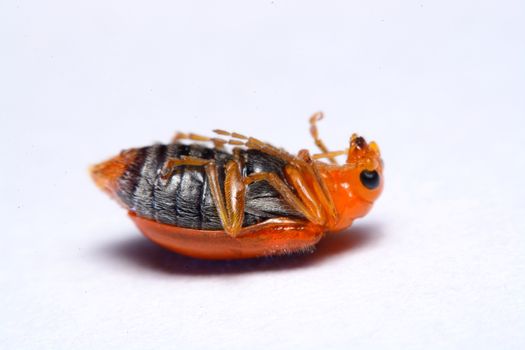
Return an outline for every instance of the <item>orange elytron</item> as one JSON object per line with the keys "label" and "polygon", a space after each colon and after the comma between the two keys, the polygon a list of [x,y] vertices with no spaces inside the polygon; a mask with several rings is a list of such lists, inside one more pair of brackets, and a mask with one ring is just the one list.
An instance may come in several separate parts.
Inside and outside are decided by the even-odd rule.
{"label": "orange elytron", "polygon": [[[306,150],[300,150],[296,156],[253,137],[247,137],[239,133],[214,130],[218,137],[209,137],[193,134],[177,133],[170,145],[159,144],[122,151],[118,156],[91,167],[91,174],[96,184],[127,209],[131,218],[146,237],[166,248],[185,255],[208,259],[238,259],[310,250],[328,232],[337,232],[349,227],[355,219],[364,216],[371,208],[383,189],[383,164],[376,142],[367,143],[364,138],[352,134],[348,149],[330,152],[319,137],[316,122],[323,118],[320,112],[310,118],[310,132],[321,153],[312,155]],[[346,156],[346,162],[339,166],[336,156]],[[213,147],[204,147],[203,142],[212,143]],[[227,144],[234,147],[231,151],[226,149]],[[186,145],[183,140],[195,141]]]}

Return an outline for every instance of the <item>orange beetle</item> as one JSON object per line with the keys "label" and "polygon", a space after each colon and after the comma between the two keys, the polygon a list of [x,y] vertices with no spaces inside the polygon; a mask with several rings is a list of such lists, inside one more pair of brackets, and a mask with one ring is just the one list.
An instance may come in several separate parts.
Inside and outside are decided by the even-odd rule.
{"label": "orange beetle", "polygon": [[[368,143],[356,134],[352,135],[348,149],[330,152],[319,137],[316,124],[324,116],[317,112],[310,119],[310,132],[322,153],[312,155],[306,150],[301,150],[296,156],[255,138],[219,130],[213,130],[219,137],[207,137],[194,134],[177,133],[172,143],[125,150],[115,157],[92,167],[91,174],[96,184],[127,209],[131,218],[146,237],[166,248],[185,255],[208,259],[238,259],[310,250],[326,232],[336,232],[349,227],[355,219],[364,216],[371,208],[383,189],[383,165],[378,147],[375,142]],[[346,163],[338,166],[335,156],[346,155]],[[200,142],[212,142],[215,147],[205,147]],[[226,144],[235,146],[230,152],[225,149]],[[197,141],[185,145],[182,140]],[[320,160],[328,158],[329,164]]]}

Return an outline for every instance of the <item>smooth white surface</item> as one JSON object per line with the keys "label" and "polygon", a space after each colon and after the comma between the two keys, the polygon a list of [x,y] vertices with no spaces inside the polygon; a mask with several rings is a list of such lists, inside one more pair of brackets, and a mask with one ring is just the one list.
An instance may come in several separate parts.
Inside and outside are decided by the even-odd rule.
{"label": "smooth white surface", "polygon": [[[5,349],[264,349],[424,349],[522,349],[525,345],[525,226],[524,222],[525,8],[523,1],[417,1],[319,2],[277,1],[147,1],[3,1],[0,5],[0,137],[1,161],[0,348]],[[87,166],[129,147],[168,140],[176,130],[206,134],[213,128],[231,129],[269,140],[292,151],[314,146],[308,134],[307,116],[320,109],[327,113],[319,131],[332,149],[343,148],[354,130],[380,142],[386,166],[386,189],[372,213],[346,233],[324,240],[314,255],[230,263],[196,261],[165,252],[145,240],[126,217],[124,211],[98,191],[87,176]]]}

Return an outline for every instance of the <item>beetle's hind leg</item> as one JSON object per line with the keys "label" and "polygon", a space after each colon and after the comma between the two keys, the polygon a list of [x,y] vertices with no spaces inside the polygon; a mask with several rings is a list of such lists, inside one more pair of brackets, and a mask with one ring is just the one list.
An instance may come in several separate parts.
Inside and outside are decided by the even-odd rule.
{"label": "beetle's hind leg", "polygon": [[172,158],[168,159],[161,170],[160,175],[163,179],[169,179],[177,166],[204,166],[210,189],[215,206],[224,229],[227,234],[234,237],[241,231],[244,219],[245,197],[245,185],[242,179],[239,160],[235,158],[226,164],[225,171],[224,194],[221,189],[217,165],[214,160],[186,156],[179,158]]}
{"label": "beetle's hind leg", "polygon": [[181,166],[204,166],[211,162],[215,162],[213,160],[209,160],[188,156],[182,156],[179,158],[171,158],[167,159],[163,166],[160,170],[160,175],[163,180],[169,179],[172,175],[176,167]]}

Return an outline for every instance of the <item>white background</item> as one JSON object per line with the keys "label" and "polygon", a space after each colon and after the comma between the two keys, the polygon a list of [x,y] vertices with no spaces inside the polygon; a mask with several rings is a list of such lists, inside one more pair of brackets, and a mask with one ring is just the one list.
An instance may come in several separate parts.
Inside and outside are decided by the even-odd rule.
{"label": "white background", "polygon": [[[2,222],[0,265],[0,349],[207,349],[343,349],[522,349],[525,345],[525,192],[524,187],[525,79],[525,6],[523,1],[209,1],[5,1],[0,2],[0,145],[1,153],[0,210]],[[118,206],[98,190],[88,177],[87,167],[126,148],[169,139],[176,130],[208,134],[212,128],[229,129],[266,139],[293,152],[313,144],[308,134],[307,117],[319,109],[327,114],[319,129],[331,149],[344,148],[352,131],[379,142],[386,165],[386,189],[371,214],[340,235],[326,238],[312,255],[233,262],[201,262],[166,252],[143,238]]]}

